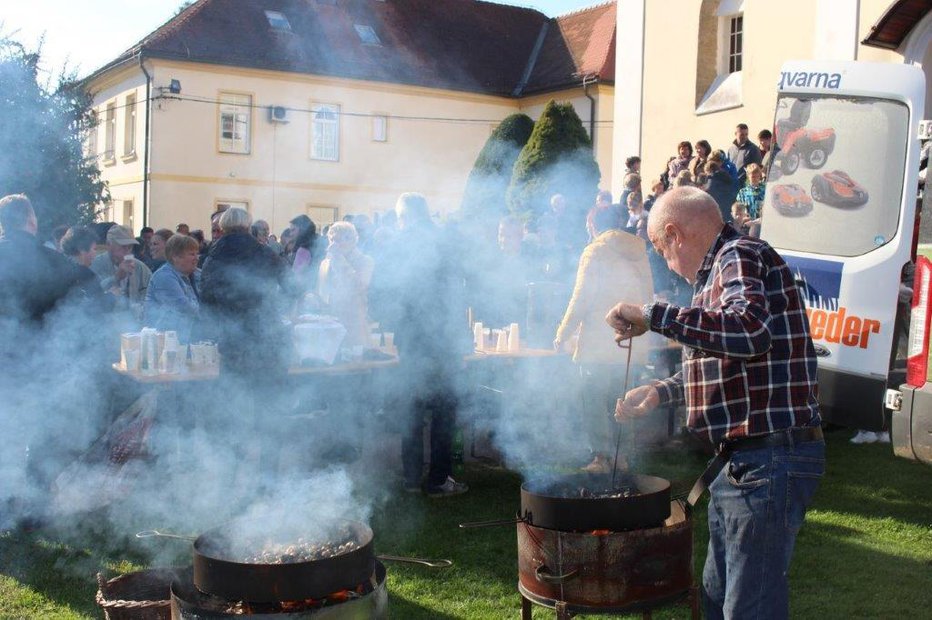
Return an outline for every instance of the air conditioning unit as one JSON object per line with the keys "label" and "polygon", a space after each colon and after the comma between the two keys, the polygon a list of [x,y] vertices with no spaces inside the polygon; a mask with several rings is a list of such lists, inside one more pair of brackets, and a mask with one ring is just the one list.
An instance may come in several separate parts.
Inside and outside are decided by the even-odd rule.
{"label": "air conditioning unit", "polygon": [[918,135],[919,140],[925,140],[932,139],[932,120],[921,120],[919,124]]}
{"label": "air conditioning unit", "polygon": [[269,112],[269,121],[275,123],[288,123],[288,108],[281,106],[271,106],[268,108]]}

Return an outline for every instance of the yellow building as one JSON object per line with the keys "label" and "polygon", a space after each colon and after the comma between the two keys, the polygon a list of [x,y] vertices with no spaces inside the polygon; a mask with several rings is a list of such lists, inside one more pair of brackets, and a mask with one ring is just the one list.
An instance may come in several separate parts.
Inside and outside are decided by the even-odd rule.
{"label": "yellow building", "polygon": [[372,213],[390,208],[401,191],[422,191],[436,212],[457,210],[469,171],[492,129],[505,117],[521,110],[536,119],[549,99],[571,101],[592,136],[605,187],[611,186],[615,37],[615,4],[611,2],[553,19],[531,9],[459,0],[269,0],[265,1],[199,0],[85,81],[101,123],[88,146],[96,154],[113,199],[103,217],[138,229],[142,226],[174,228],[179,222],[207,230],[211,213],[221,204],[242,205],[277,231],[302,212],[322,226],[347,214]]}
{"label": "yellow building", "polygon": [[644,178],[659,176],[680,141],[706,139],[715,147],[728,151],[737,123],[747,123],[754,141],[759,130],[772,127],[780,67],[785,60],[809,59],[856,60],[923,65],[927,75],[926,118],[932,118],[932,61],[929,44],[932,39],[932,15],[927,0],[731,0],[673,0],[666,2],[623,0],[617,3],[617,38],[625,44],[618,46],[616,65],[620,96],[615,99],[613,192],[619,192],[625,156],[640,153]]}

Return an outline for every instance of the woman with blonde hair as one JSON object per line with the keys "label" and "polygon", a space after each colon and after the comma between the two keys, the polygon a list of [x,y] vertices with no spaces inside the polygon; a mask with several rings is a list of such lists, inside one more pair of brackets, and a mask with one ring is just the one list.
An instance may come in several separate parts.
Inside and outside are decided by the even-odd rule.
{"label": "woman with blonde hair", "polygon": [[325,258],[319,267],[318,294],[326,309],[343,324],[347,331],[344,346],[358,346],[368,344],[368,289],[371,281],[374,265],[373,259],[361,253],[358,248],[358,234],[354,225],[348,222],[336,222],[330,226],[327,235],[329,243]]}

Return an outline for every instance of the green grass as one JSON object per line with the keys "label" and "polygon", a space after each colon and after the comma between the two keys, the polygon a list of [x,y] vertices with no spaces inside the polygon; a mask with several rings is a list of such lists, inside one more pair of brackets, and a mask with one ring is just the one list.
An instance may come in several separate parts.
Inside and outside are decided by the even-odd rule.
{"label": "green grass", "polygon": [[[928,614],[932,602],[932,468],[892,457],[889,446],[848,444],[849,431],[828,435],[828,471],[799,537],[791,573],[791,617],[796,618],[917,618]],[[510,472],[469,466],[464,477],[471,485],[470,494],[441,501],[400,494],[377,513],[373,524],[378,552],[453,559],[455,567],[438,571],[400,564],[388,565],[391,617],[406,619],[426,618],[516,618],[519,610],[514,526],[464,530],[456,528],[461,521],[504,518],[517,513],[520,479]],[[80,548],[64,543],[51,532],[0,535],[0,618],[98,618],[102,615],[94,602],[96,571],[125,572],[146,566],[147,554],[122,533],[94,531]],[[639,469],[673,479],[675,490],[686,487],[703,466],[705,458],[682,449],[668,449],[650,457]],[[704,510],[699,509],[695,523],[695,567],[700,575],[707,541]],[[680,605],[656,613],[657,618],[688,618],[688,610]],[[553,613],[537,607],[534,618],[553,618]]]}

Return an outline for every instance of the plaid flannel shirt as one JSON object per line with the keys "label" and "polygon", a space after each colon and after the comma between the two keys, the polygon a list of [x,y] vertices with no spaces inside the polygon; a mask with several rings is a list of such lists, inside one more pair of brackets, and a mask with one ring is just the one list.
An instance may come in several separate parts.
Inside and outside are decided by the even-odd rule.
{"label": "plaid flannel shirt", "polygon": [[716,444],[726,439],[769,434],[778,430],[821,424],[817,396],[817,362],[804,305],[791,271],[778,253],[764,241],[741,235],[729,225],[725,225],[702,262],[697,274],[692,306],[684,309],[661,301],[648,306],[650,329],[683,344],[683,370],[668,379],[655,382],[662,404],[687,404],[689,430]]}

